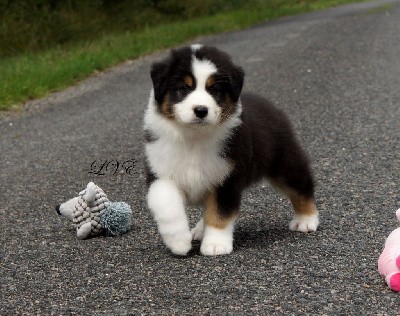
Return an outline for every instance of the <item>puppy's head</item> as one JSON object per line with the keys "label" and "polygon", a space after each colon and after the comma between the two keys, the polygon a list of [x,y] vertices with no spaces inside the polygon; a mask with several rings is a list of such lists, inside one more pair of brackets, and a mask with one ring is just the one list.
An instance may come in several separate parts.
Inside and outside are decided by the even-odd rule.
{"label": "puppy's head", "polygon": [[151,73],[154,89],[154,96],[159,114],[183,124],[214,125],[222,123],[237,112],[238,100],[243,86],[244,74],[242,69],[232,63],[230,56],[216,48],[198,45],[194,45],[186,47],[172,51],[167,59],[152,65]]}

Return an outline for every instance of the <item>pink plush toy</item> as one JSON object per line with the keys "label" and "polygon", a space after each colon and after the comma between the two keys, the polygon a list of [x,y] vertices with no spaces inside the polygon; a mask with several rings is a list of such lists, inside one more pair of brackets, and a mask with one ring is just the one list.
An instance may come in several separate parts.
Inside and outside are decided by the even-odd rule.
{"label": "pink plush toy", "polygon": [[[390,233],[385,243],[385,247],[378,260],[378,270],[380,274],[384,277],[390,289],[399,292],[400,290],[400,227]],[[400,209],[396,210],[396,216],[400,222]]]}

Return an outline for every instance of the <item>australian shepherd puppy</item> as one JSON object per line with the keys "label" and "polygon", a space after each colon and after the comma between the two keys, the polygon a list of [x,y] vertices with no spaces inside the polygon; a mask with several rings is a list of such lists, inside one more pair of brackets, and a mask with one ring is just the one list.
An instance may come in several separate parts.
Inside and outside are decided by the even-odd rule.
{"label": "australian shepherd puppy", "polygon": [[[146,138],[146,152],[149,190],[147,198],[148,206],[153,215],[165,244],[176,255],[186,255],[191,248],[192,240],[202,240],[200,250],[203,255],[220,255],[232,253],[234,224],[239,212],[243,192],[248,186],[262,179],[267,179],[290,199],[294,212],[294,217],[289,226],[291,230],[306,232],[316,231],[319,222],[314,200],[314,185],[307,158],[297,141],[287,117],[264,98],[248,93],[241,93],[244,77],[243,69],[233,64],[229,55],[214,48],[196,44],[171,51],[169,57],[152,65],[151,74],[153,86],[144,120],[144,127]],[[191,231],[185,209],[187,204],[204,206],[204,215]]]}

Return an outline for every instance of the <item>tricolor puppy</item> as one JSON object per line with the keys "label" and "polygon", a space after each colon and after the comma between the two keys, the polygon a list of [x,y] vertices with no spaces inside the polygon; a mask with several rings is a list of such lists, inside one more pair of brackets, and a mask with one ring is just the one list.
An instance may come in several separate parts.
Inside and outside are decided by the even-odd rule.
{"label": "tricolor puppy", "polygon": [[[200,252],[205,255],[219,255],[232,253],[234,222],[238,215],[243,191],[250,185],[262,179],[267,179],[290,199],[294,210],[294,216],[289,229],[304,232],[316,231],[319,222],[314,200],[314,185],[307,158],[297,141],[287,118],[283,113],[261,97],[246,93],[241,94],[244,77],[243,69],[235,65],[227,54],[212,47],[194,45],[172,51],[168,58],[153,65],[151,71],[153,87],[144,120],[149,190],[147,198],[148,205],[157,223],[159,232],[168,248],[176,255],[186,255],[191,248],[192,239],[202,240]],[[185,209],[187,204],[204,206],[204,216],[191,231]]]}

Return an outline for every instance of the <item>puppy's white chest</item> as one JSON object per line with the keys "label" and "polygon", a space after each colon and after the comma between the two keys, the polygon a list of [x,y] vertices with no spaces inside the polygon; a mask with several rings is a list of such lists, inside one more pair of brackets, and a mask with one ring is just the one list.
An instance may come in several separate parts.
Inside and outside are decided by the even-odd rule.
{"label": "puppy's white chest", "polygon": [[219,155],[219,145],[212,142],[202,141],[195,141],[191,142],[183,141],[173,141],[161,138],[156,141],[146,145],[146,150],[151,170],[156,174],[158,178],[167,178],[173,180],[179,188],[181,188],[186,194],[189,202],[194,203],[200,202],[205,193],[217,185],[222,183],[229,174],[232,168],[230,163]]}

